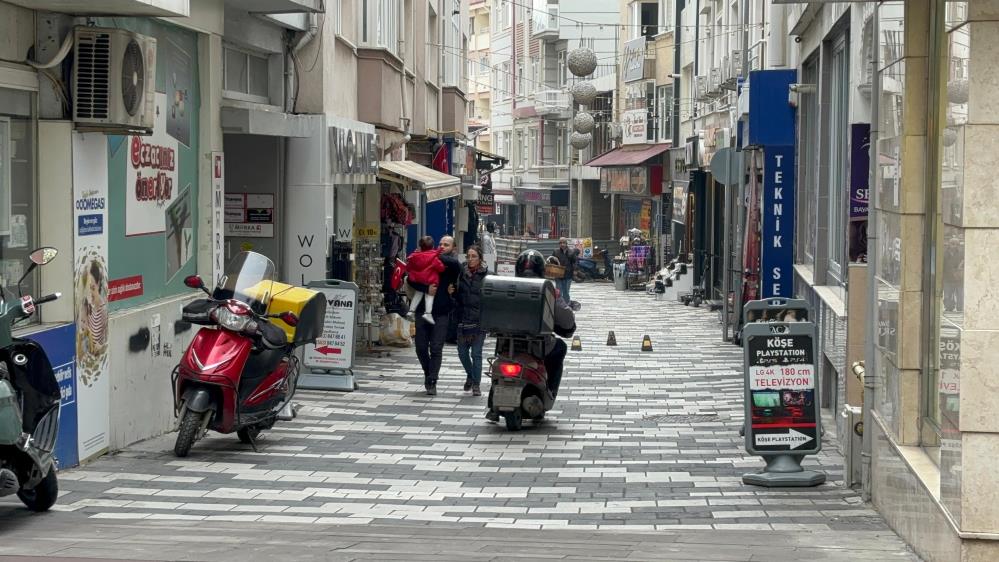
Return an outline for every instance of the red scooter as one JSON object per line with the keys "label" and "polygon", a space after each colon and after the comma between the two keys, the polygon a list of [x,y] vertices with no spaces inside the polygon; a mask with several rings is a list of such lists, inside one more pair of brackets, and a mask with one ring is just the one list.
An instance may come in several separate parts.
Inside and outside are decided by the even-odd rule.
{"label": "red scooter", "polygon": [[544,337],[522,337],[497,334],[496,356],[489,359],[492,383],[489,399],[490,411],[505,419],[508,431],[520,431],[525,417],[537,423],[543,420],[545,413],[553,407],[555,399],[547,387],[547,373],[544,362]]}
{"label": "red scooter", "polygon": [[186,286],[204,291],[210,298],[195,300],[183,308],[183,321],[207,327],[199,330],[172,375],[175,412],[180,421],[174,452],[179,457],[187,456],[193,444],[210,430],[225,434],[237,433],[241,442],[249,444],[256,450],[255,439],[262,430],[270,429],[277,420],[293,420],[294,412],[291,406],[299,373],[299,363],[293,352],[296,347],[313,342],[321,332],[327,302],[319,292],[275,282],[275,266],[271,260],[255,252],[242,252],[234,258],[214,291],[210,293],[199,276],[185,278]]}

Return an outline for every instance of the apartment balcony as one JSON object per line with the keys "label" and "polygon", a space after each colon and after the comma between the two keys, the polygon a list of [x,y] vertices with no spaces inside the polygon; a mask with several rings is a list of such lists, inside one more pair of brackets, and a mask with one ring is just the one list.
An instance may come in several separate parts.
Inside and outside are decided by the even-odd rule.
{"label": "apartment balcony", "polygon": [[568,183],[568,165],[539,165],[534,167],[538,175],[539,183],[543,185],[560,184]]}
{"label": "apartment balcony", "polygon": [[471,36],[468,49],[469,52],[484,50],[489,50],[491,37],[488,32],[481,32]]}
{"label": "apartment balcony", "polygon": [[571,97],[568,91],[560,90],[540,90],[535,95],[535,110],[538,115],[554,119],[568,119],[571,112]]}
{"label": "apartment balcony", "polygon": [[534,5],[532,23],[532,38],[547,41],[556,41],[560,38],[559,25],[559,10],[557,4],[548,4],[543,0],[540,1],[536,0]]}

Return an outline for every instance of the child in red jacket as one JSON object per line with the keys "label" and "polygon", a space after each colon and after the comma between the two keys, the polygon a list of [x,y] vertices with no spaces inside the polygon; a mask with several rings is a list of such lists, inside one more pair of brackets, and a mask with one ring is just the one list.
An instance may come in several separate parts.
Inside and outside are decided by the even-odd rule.
{"label": "child in red jacket", "polygon": [[[425,285],[429,288],[439,284],[439,274],[445,270],[445,266],[439,258],[441,249],[434,249],[433,237],[425,236],[418,242],[419,249],[408,256],[406,267],[409,282]],[[407,318],[412,321],[415,317],[415,312],[421,300],[425,300],[425,312],[422,318],[431,324],[435,324],[432,314],[434,296],[414,289],[414,293]]]}

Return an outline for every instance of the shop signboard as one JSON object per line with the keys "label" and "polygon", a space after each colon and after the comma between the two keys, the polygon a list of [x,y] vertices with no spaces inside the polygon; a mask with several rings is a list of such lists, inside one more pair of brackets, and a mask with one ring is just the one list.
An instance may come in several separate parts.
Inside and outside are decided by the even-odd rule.
{"label": "shop signboard", "polygon": [[223,275],[225,266],[224,259],[225,200],[224,179],[224,154],[220,152],[211,152],[211,158],[213,163],[212,178],[212,228],[211,232],[212,242],[212,286],[217,285]]}
{"label": "shop signboard", "polygon": [[519,204],[523,205],[528,204],[543,206],[549,206],[551,203],[551,198],[550,190],[543,189],[514,188],[515,201]]}
{"label": "shop signboard", "polygon": [[75,343],[75,324],[69,323],[27,334],[26,338],[38,344],[44,349],[49,360],[60,388],[61,398],[59,431],[54,452],[59,470],[79,465],[78,413]]}
{"label": "shop signboard", "polygon": [[646,46],[646,36],[641,36],[629,41],[624,44],[624,81],[629,82],[644,79],[644,70]]}
{"label": "shop signboard", "polygon": [[669,178],[674,181],[687,181],[689,177],[686,160],[686,149],[682,147],[680,148],[673,148],[668,151]]}
{"label": "shop signboard", "polygon": [[849,257],[851,261],[867,261],[867,222],[869,203],[870,129],[870,124],[865,123],[851,124],[850,196],[849,251]]}
{"label": "shop signboard", "polygon": [[[74,294],[66,297],[75,300],[75,354],[76,358],[75,381],[77,415],[78,419],[77,444],[79,460],[84,461],[102,453],[109,445],[109,327],[108,232],[106,228],[94,228],[76,232],[74,239]],[[109,224],[107,202],[109,169],[107,139],[102,133],[74,133],[72,137],[73,153],[73,191],[75,223]]]}
{"label": "shop signboard", "polygon": [[673,206],[672,217],[672,221],[684,224],[686,221],[688,199],[687,192],[689,182],[685,181],[673,180],[673,191],[672,202]]}
{"label": "shop signboard", "polygon": [[355,354],[354,346],[355,340],[354,329],[357,321],[358,287],[355,283],[335,280],[309,282],[308,287],[323,294],[327,302],[322,332],[314,344],[305,345],[302,364],[307,368],[300,378],[299,387],[304,389],[341,390],[353,391],[356,387],[352,371]]}
{"label": "shop signboard", "polygon": [[636,166],[632,167],[601,167],[600,193],[613,193],[637,196],[649,196],[649,175],[647,167]]}
{"label": "shop signboard", "polygon": [[622,142],[623,145],[643,144],[647,142],[647,108],[626,110],[622,112],[622,127],[623,131]]}
{"label": "shop signboard", "polygon": [[[747,323],[744,329],[745,397],[746,420],[745,445],[747,452],[756,455],[769,455],[792,453],[796,455],[815,454],[821,450],[818,377],[816,367],[815,323],[805,321],[788,323]],[[747,312],[756,301],[747,304]]]}
{"label": "shop signboard", "polygon": [[274,237],[274,194],[242,194],[228,194],[224,195],[225,213],[225,235],[241,237]]}
{"label": "shop signboard", "polygon": [[315,343],[304,346],[304,364],[307,368],[315,370],[336,370],[345,371],[352,368],[354,357],[354,328],[356,320],[357,286],[353,283],[334,280],[310,283],[308,288],[320,291],[325,295],[327,305],[322,334],[317,338]]}
{"label": "shop signboard", "polygon": [[133,236],[162,233],[166,230],[166,210],[178,196],[180,189],[178,182],[178,141],[167,132],[167,120],[166,95],[158,92],[155,96],[156,116],[152,135],[128,137],[128,155],[126,167],[126,211],[126,236]]}
{"label": "shop signboard", "polygon": [[357,184],[374,184],[377,172],[378,161],[377,152],[377,142],[378,138],[374,131],[363,131],[355,128],[356,122],[327,117],[329,122],[328,135],[330,167],[330,173],[334,183]]}
{"label": "shop signboard", "polygon": [[791,297],[793,292],[793,240],[795,225],[795,146],[769,146],[764,149],[764,172],[762,221],[761,294],[762,298],[777,297]]}
{"label": "shop signboard", "polygon": [[652,224],[652,201],[649,199],[642,200],[639,218],[639,228],[647,239],[651,238]]}
{"label": "shop signboard", "polygon": [[144,294],[144,284],[142,275],[137,275],[109,281],[108,286],[108,298],[109,302],[124,300],[140,296]]}

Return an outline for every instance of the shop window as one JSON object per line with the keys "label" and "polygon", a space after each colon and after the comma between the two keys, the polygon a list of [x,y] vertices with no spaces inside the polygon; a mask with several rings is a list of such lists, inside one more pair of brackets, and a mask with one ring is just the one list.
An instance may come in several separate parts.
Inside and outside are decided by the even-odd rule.
{"label": "shop window", "polygon": [[342,23],[343,19],[342,14],[342,0],[331,0],[330,4],[327,7],[327,17],[331,18],[335,34],[342,37]]}
{"label": "shop window", "polygon": [[673,85],[657,86],[656,118],[659,142],[666,142],[672,140],[672,123],[671,118],[673,106]]}
{"label": "shop window", "polygon": [[535,167],[538,163],[538,130],[534,128],[529,130],[528,153],[528,164]]}
{"label": "shop window", "polygon": [[453,5],[453,9],[446,9],[444,16],[449,20],[444,27],[443,78],[443,86],[452,86],[456,87],[460,85],[462,61],[465,57],[465,48],[460,28],[460,18],[454,15],[453,11],[460,11],[460,4],[456,1]]}
{"label": "shop window", "polygon": [[255,53],[226,44],[224,48],[224,77],[223,90],[226,97],[265,104],[270,102],[269,89],[270,80],[269,61],[269,56],[265,54]]}
{"label": "shop window", "polygon": [[[815,264],[816,247],[818,200],[818,168],[819,112],[817,96],[813,93],[802,93],[799,106],[799,182],[798,229],[797,262],[811,266]],[[818,70],[818,57],[814,57],[803,65],[802,76],[802,84],[817,84],[819,79]]]}
{"label": "shop window", "polygon": [[[400,3],[396,0],[361,0],[361,18],[359,18],[361,43],[364,47],[385,49],[391,53],[398,56],[399,37]],[[434,43],[439,43],[439,36],[435,33],[427,36],[435,39]]]}
{"label": "shop window", "polygon": [[944,38],[932,43],[931,61],[930,76],[932,107],[943,111],[927,122],[935,126],[928,131],[928,155],[930,159],[927,188],[929,192],[926,238],[928,285],[924,293],[932,296],[925,300],[924,319],[928,323],[930,339],[925,346],[921,438],[921,444],[940,469],[940,495],[942,502],[955,517],[961,517],[961,457],[960,408],[962,337],[965,333],[965,226],[963,222],[964,194],[965,131],[969,114],[969,88],[968,65],[970,60],[972,27],[966,24],[967,2],[933,2],[931,36]]}
{"label": "shop window", "polygon": [[[36,243],[36,223],[37,197],[35,172],[36,164],[36,122],[33,115],[35,99],[31,93],[0,88],[0,280],[6,293],[5,299],[17,298],[17,282],[21,277],[28,262],[28,255]],[[38,269],[21,284],[25,294],[38,295]],[[63,253],[60,259],[72,260],[72,248],[58,248]],[[39,316],[35,315],[28,322],[37,322]]]}
{"label": "shop window", "polygon": [[847,173],[849,169],[848,156],[849,106],[849,53],[845,36],[834,42],[830,59],[829,86],[828,158],[827,175],[827,247],[828,273],[832,278],[826,284],[840,283],[845,280],[844,271],[847,232],[846,219],[848,212],[848,182]]}

